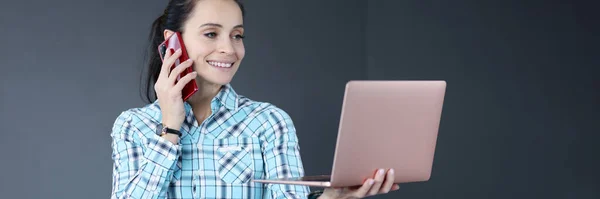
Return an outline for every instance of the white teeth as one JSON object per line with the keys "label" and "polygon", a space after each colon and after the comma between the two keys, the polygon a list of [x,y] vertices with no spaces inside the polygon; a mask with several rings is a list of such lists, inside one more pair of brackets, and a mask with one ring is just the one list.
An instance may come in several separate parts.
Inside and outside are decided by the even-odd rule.
{"label": "white teeth", "polygon": [[232,66],[232,63],[227,63],[219,62],[209,61],[211,62],[207,62],[211,65],[217,67],[228,68]]}

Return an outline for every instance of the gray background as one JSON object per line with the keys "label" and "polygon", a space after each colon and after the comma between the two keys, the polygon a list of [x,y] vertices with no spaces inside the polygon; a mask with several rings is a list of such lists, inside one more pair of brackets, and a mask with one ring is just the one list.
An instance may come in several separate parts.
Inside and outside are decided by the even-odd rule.
{"label": "gray background", "polygon": [[[493,1],[341,0],[265,1],[247,1],[246,57],[233,83],[238,92],[256,100],[272,102],[289,112],[297,126],[307,175],[328,173],[331,166],[344,85],[350,79],[443,79],[449,81],[432,177],[429,182],[402,185],[399,191],[375,198],[600,198],[600,188],[598,134],[600,92],[598,46],[599,27],[593,1]],[[2,128],[0,142],[0,192],[3,198],[109,198],[111,185],[110,128],[121,110],[144,105],[139,92],[143,53],[150,23],[161,13],[166,1],[141,1],[24,0],[4,2],[0,8],[0,65],[1,95],[0,124]]]}

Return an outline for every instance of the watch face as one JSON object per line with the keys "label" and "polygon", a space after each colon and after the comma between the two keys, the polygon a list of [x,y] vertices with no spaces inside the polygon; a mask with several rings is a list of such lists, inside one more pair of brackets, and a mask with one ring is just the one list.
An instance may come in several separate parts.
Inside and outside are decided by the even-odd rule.
{"label": "watch face", "polygon": [[158,124],[155,131],[157,135],[161,136],[163,133],[164,129],[162,124]]}

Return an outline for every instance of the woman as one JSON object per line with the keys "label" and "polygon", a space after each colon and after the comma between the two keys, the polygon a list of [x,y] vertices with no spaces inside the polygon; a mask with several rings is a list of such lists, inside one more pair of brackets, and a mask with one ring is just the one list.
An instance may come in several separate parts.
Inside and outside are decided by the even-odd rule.
{"label": "woman", "polygon": [[[121,113],[116,120],[111,133],[114,165],[113,176],[112,198],[322,198],[357,198],[384,193],[399,188],[393,183],[393,173],[383,171],[366,181],[363,186],[356,188],[340,188],[310,193],[307,186],[277,185],[267,185],[251,182],[251,178],[298,177],[305,174],[299,153],[298,142],[293,123],[288,114],[272,104],[254,101],[236,93],[229,83],[239,67],[245,52],[243,41],[243,6],[236,0],[171,0],[162,16],[155,20],[151,37],[148,84],[153,86],[157,100],[141,108],[132,108]],[[168,50],[162,63],[157,50],[158,45],[175,32],[181,32],[190,59],[169,72],[169,68],[182,53],[178,51],[172,54]],[[191,80],[195,80],[199,90],[184,103],[180,90]],[[193,67],[194,72],[177,79],[177,75],[188,67]]]}

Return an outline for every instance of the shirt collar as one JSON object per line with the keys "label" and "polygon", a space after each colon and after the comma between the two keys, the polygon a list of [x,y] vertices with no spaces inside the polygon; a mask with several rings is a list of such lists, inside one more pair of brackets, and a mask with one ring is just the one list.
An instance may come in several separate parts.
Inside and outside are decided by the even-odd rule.
{"label": "shirt collar", "polygon": [[232,87],[231,84],[227,83],[229,84],[224,85],[217,95],[214,97],[213,101],[217,100],[220,104],[224,106],[231,111],[235,111],[238,107],[238,103],[239,97],[238,95]]}

